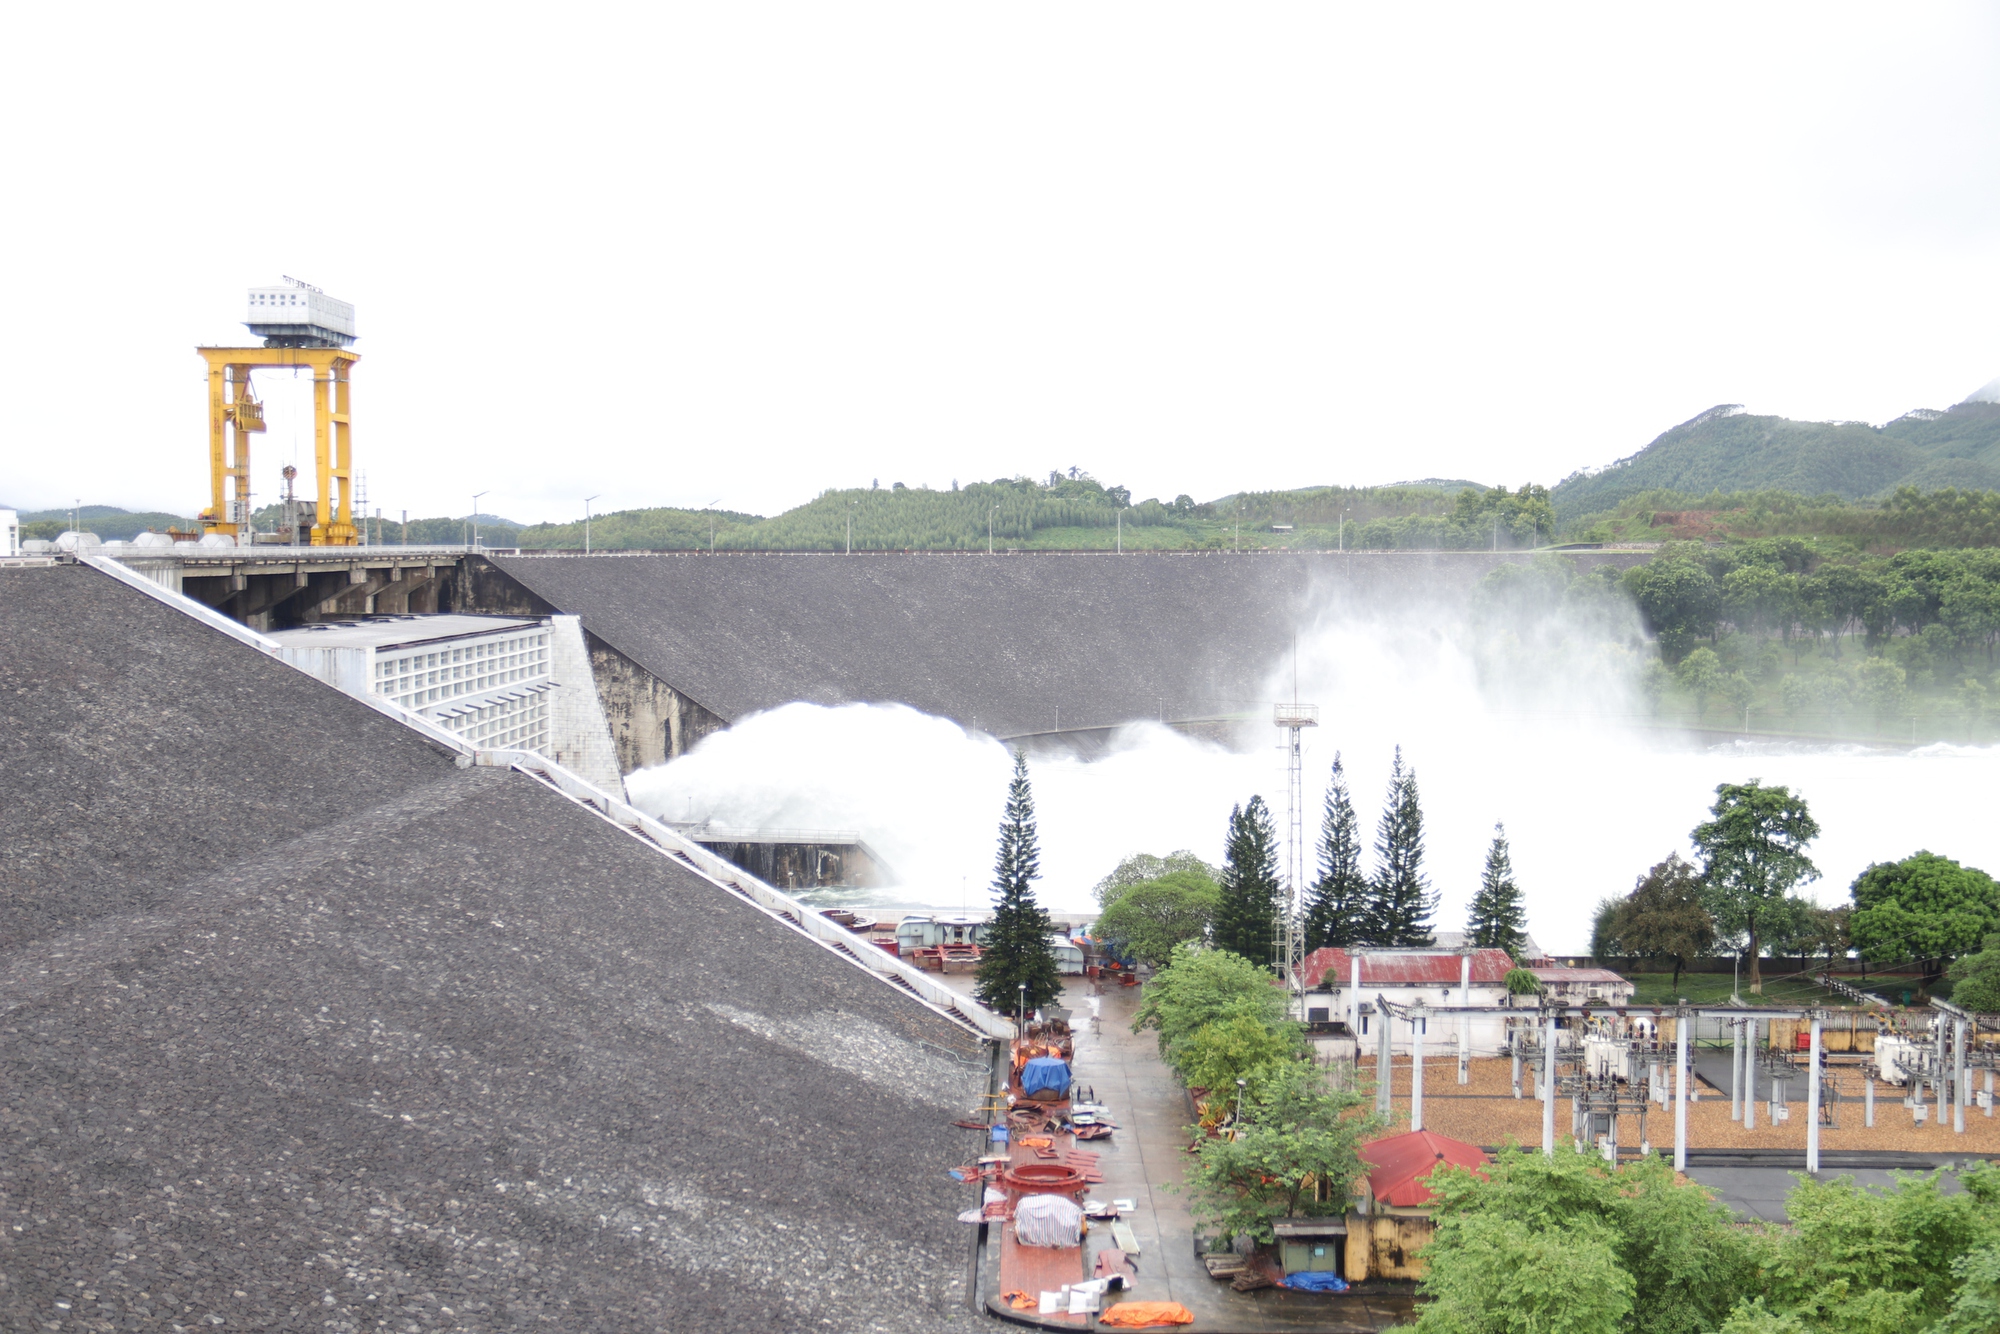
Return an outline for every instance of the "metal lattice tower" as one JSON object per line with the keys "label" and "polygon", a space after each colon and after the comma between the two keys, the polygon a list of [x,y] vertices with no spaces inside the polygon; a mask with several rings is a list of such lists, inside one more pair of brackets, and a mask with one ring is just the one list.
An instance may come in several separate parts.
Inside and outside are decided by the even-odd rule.
{"label": "metal lattice tower", "polygon": [[1281,945],[1283,974],[1288,990],[1297,996],[1302,990],[1298,974],[1304,958],[1304,885],[1306,874],[1303,846],[1303,792],[1302,729],[1318,725],[1318,707],[1295,702],[1274,707],[1274,725],[1287,731],[1286,746],[1288,763],[1287,786],[1286,869],[1284,892],[1284,915]]}

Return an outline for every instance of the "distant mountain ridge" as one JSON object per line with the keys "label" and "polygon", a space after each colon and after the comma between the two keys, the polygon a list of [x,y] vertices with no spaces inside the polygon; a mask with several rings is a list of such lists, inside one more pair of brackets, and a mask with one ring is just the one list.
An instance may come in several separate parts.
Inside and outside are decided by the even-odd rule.
{"label": "distant mountain ridge", "polygon": [[1653,489],[1693,495],[1778,489],[1809,497],[1832,494],[1851,501],[1883,496],[1900,487],[2000,490],[2000,405],[1974,397],[1947,410],[1918,409],[1880,427],[1858,422],[1807,422],[1747,413],[1738,405],[1718,405],[1661,434],[1643,449],[1600,470],[1575,473],[1553,489],[1551,499],[1562,523],[1613,509],[1623,499]]}

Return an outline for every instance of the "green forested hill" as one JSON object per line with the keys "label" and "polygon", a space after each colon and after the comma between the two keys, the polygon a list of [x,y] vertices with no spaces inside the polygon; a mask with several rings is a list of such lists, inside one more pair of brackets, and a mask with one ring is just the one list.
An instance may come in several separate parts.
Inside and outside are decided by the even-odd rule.
{"label": "green forested hill", "polygon": [[[196,524],[192,518],[160,512],[131,512],[113,506],[87,505],[80,509],[82,527],[105,540],[130,540],[145,531],[165,531],[169,528],[190,529]],[[72,526],[73,511],[58,509],[19,513],[22,540],[51,540]]]}
{"label": "green forested hill", "polygon": [[1553,489],[1552,498],[1559,520],[1568,525],[1581,517],[1613,510],[1622,501],[1653,489],[1692,495],[1780,490],[1800,496],[1836,496],[1848,500],[1885,496],[1900,487],[2000,489],[2000,404],[1963,403],[1946,412],[1920,409],[1879,428],[1862,423],[1815,423],[1747,414],[1731,404],[1715,408],[1662,434],[1643,450],[1591,475],[1575,474]]}
{"label": "green forested hill", "polygon": [[[1320,487],[1288,492],[1244,493],[1201,504],[1186,496],[1133,502],[1128,491],[1079,473],[973,483],[946,491],[904,487],[834,490],[774,517],[668,508],[615,512],[595,519],[590,540],[599,549],[843,551],[920,550],[983,550],[990,540],[996,550],[1125,549],[1415,548],[1516,547],[1536,545],[1554,535],[1554,520],[1545,488],[1529,485],[1512,492],[1453,482],[1367,488]],[[532,525],[517,535],[524,548],[581,548],[582,525]]]}

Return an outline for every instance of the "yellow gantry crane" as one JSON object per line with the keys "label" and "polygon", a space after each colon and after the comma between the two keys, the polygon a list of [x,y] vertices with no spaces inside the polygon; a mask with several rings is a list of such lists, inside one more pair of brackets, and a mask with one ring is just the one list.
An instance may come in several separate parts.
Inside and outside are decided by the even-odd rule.
{"label": "yellow gantry crane", "polygon": [[258,368],[306,368],[312,370],[317,498],[310,545],[357,545],[360,536],[353,522],[350,371],[360,358],[348,349],[355,337],[353,306],[291,277],[281,286],[250,289],[248,329],[264,339],[262,347],[198,347],[208,367],[211,504],[200,516],[203,532],[226,534],[245,546],[251,543],[250,436],[265,430],[263,407],[252,389],[251,373]]}

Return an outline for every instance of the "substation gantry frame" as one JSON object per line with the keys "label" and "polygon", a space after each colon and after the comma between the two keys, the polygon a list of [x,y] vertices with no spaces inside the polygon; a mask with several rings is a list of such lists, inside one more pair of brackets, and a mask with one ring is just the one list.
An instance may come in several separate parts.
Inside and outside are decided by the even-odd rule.
{"label": "substation gantry frame", "polygon": [[312,546],[358,545],[359,534],[353,522],[350,374],[360,355],[343,347],[258,347],[197,347],[207,365],[211,504],[199,517],[204,533],[221,533],[246,542],[251,531],[250,436],[265,429],[262,407],[251,388],[251,371],[262,368],[310,369],[313,377],[313,408],[317,506],[309,537]]}

